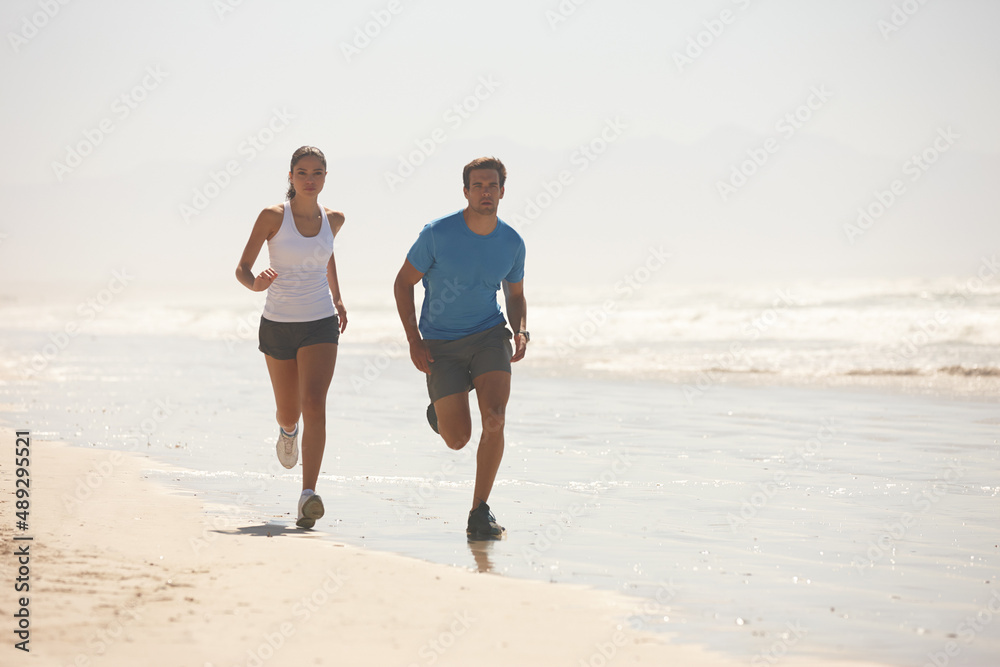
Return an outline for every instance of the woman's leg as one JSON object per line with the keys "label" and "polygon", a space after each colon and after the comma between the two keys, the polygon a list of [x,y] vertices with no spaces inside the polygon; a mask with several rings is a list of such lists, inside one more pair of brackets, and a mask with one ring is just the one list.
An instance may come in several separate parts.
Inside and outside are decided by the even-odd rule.
{"label": "woman's leg", "polygon": [[326,401],[328,389],[331,383],[336,361],[338,346],[332,343],[320,343],[299,348],[296,361],[298,366],[298,393],[303,423],[301,438],[301,447],[303,471],[303,489],[315,489],[326,443]]}
{"label": "woman's leg", "polygon": [[292,433],[298,423],[301,412],[301,408],[299,396],[299,375],[296,360],[279,360],[265,354],[265,358],[276,402],[276,419],[279,425],[288,433]]}

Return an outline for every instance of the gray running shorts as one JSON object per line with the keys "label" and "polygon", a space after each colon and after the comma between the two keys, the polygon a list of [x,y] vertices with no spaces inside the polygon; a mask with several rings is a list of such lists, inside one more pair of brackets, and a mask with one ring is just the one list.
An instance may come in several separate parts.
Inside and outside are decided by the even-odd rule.
{"label": "gray running shorts", "polygon": [[491,371],[511,372],[511,360],[513,353],[511,342],[512,332],[502,323],[489,329],[454,340],[424,340],[434,360],[430,365],[431,372],[427,377],[428,392],[432,402],[449,395],[462,392],[467,392],[473,388],[472,380],[482,374]]}

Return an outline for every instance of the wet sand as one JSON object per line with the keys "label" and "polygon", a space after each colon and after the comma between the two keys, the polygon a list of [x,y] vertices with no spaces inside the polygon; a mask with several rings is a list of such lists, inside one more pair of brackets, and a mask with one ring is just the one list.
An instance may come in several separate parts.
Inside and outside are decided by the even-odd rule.
{"label": "wet sand", "polygon": [[[534,665],[635,664],[735,665],[744,663],[691,646],[670,645],[665,637],[628,628],[623,619],[637,609],[660,614],[663,609],[609,592],[487,575],[344,545],[307,532],[250,525],[231,530],[213,529],[197,498],[158,486],[144,472],[150,461],[137,455],[79,448],[33,439],[31,445],[32,499],[30,534],[30,654],[16,650],[9,639],[1,649],[4,664],[71,665],[326,665]],[[0,502],[4,562],[12,561],[12,503],[7,493]],[[65,492],[89,476],[95,480],[86,499],[75,500]],[[0,600],[2,617],[13,618],[12,594]],[[11,488],[10,468],[3,467],[3,486]]]}

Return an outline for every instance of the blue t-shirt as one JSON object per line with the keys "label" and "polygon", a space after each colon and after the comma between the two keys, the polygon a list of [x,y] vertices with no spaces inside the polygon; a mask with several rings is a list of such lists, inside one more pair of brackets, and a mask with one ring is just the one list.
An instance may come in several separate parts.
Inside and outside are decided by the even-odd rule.
{"label": "blue t-shirt", "polygon": [[505,322],[497,300],[497,293],[501,288],[501,281],[522,282],[524,271],[525,245],[520,235],[510,226],[498,219],[496,228],[488,235],[477,235],[466,225],[462,210],[426,224],[406,256],[407,260],[422,274],[425,293],[418,326],[423,339],[452,340],[483,331]]}

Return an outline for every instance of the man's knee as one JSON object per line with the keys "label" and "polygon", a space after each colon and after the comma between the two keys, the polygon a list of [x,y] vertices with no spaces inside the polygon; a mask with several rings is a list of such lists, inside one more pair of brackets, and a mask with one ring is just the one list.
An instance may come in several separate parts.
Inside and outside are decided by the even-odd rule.
{"label": "man's knee", "polygon": [[471,426],[467,427],[455,428],[442,428],[440,433],[443,440],[450,449],[456,450],[460,450],[466,446],[471,439]]}
{"label": "man's knee", "polygon": [[448,447],[453,450],[460,450],[464,448],[468,443],[469,439],[450,439],[445,438],[445,441]]}
{"label": "man's knee", "polygon": [[482,415],[484,431],[491,433],[502,432],[505,425],[505,406],[498,406],[484,411]]}

